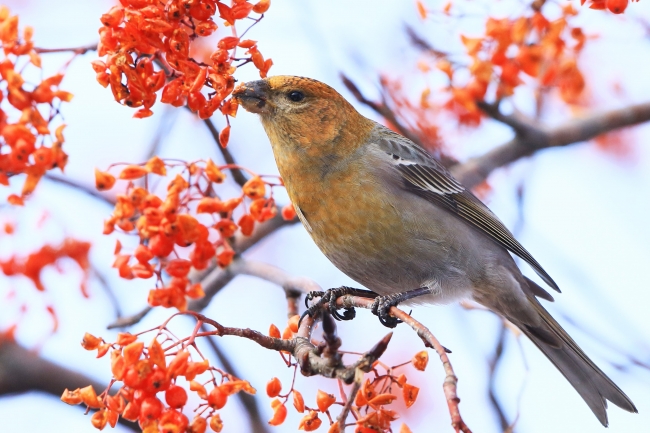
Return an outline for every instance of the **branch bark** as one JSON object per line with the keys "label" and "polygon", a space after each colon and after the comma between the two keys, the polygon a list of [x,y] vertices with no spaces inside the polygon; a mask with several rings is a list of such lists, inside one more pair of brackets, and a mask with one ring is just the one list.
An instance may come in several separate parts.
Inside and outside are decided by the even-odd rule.
{"label": "branch bark", "polygon": [[[453,175],[467,187],[471,188],[483,182],[492,171],[543,149],[565,146],[589,140],[599,135],[621,128],[631,126],[650,121],[650,102],[605,112],[593,114],[583,118],[569,121],[562,125],[553,128],[527,126],[523,132],[519,132],[512,140],[478,157],[472,158],[465,162],[454,166],[450,168]],[[516,130],[514,126],[503,118],[487,112],[495,119],[511,126]]]}

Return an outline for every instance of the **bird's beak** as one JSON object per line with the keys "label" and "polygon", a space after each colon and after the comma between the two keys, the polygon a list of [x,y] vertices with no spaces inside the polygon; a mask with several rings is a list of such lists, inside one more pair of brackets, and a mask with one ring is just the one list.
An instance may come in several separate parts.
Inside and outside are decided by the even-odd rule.
{"label": "bird's beak", "polygon": [[233,91],[232,95],[239,103],[245,109],[250,112],[260,114],[267,114],[270,110],[268,99],[268,94],[271,88],[265,80],[259,80],[241,84]]}

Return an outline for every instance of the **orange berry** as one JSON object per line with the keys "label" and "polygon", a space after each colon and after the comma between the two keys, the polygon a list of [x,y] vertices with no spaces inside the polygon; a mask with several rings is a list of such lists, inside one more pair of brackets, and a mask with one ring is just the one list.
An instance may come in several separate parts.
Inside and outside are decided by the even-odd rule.
{"label": "orange berry", "polygon": [[105,427],[108,421],[106,410],[101,410],[94,413],[91,418],[91,423],[96,429],[101,430]]}
{"label": "orange berry", "polygon": [[217,183],[221,183],[225,180],[226,176],[214,163],[211,159],[208,159],[206,164],[205,173],[208,178],[211,182]]}
{"label": "orange berry", "polygon": [[417,369],[421,371],[425,370],[428,363],[429,356],[427,351],[421,351],[416,354],[412,360],[413,366]]}
{"label": "orange berry", "polygon": [[291,330],[294,333],[298,332],[298,324],[300,320],[300,316],[299,315],[295,315],[291,317],[288,322],[288,326]]}
{"label": "orange berry", "polygon": [[284,220],[289,221],[293,220],[296,216],[296,212],[294,207],[292,204],[288,204],[283,207],[281,211],[281,214]]}
{"label": "orange berry", "polygon": [[140,405],[134,401],[130,401],[126,406],[123,412],[122,413],[122,417],[128,420],[133,421],[137,420],[139,416],[140,412]]}
{"label": "orange berry", "polygon": [[114,186],[116,180],[114,176],[109,173],[100,171],[97,169],[95,169],[95,177],[96,189],[100,191],[109,190]]}
{"label": "orange berry", "polygon": [[624,12],[628,5],[628,0],[606,0],[606,5],[607,7],[610,11],[611,12],[615,14],[620,14]]}
{"label": "orange berry", "polygon": [[272,324],[271,323],[268,333],[270,337],[277,338],[281,338],[281,335],[279,330],[276,325]]}
{"label": "orange berry", "polygon": [[92,334],[86,333],[85,334],[81,343],[82,347],[87,350],[94,350],[98,348],[103,341],[101,338],[93,336]]}
{"label": "orange berry", "polygon": [[404,384],[402,392],[403,392],[403,397],[407,408],[413,405],[414,404],[419,392],[419,388],[411,385],[409,384]]}
{"label": "orange berry", "polygon": [[332,424],[328,430],[328,433],[340,433],[341,431],[338,421]]}
{"label": "orange berry", "polygon": [[169,261],[165,269],[168,274],[173,277],[177,277],[181,278],[187,276],[191,268],[191,263],[189,260],[181,259],[174,259]]}
{"label": "orange berry", "polygon": [[145,165],[145,167],[149,172],[163,176],[167,174],[165,163],[162,159],[157,156],[153,156]]}
{"label": "orange berry", "polygon": [[269,9],[270,5],[270,0],[261,0],[253,6],[252,11],[259,14],[263,14],[264,13]]}
{"label": "orange berry", "polygon": [[137,341],[127,345],[123,350],[123,354],[125,362],[127,366],[136,363],[139,359],[143,351],[144,346],[144,342],[137,342]]}
{"label": "orange berry", "polygon": [[70,405],[76,405],[81,403],[82,399],[80,395],[79,389],[77,389],[73,391],[71,391],[66,388],[63,393],[61,397],[61,400],[66,403]]}
{"label": "orange berry", "polygon": [[183,407],[186,403],[188,399],[185,389],[176,385],[174,385],[169,387],[165,393],[165,400],[171,408],[179,408]]}
{"label": "orange berry", "polygon": [[282,386],[280,380],[276,377],[274,377],[267,383],[266,388],[266,392],[268,396],[272,398],[276,397],[280,394]]}
{"label": "orange berry", "polygon": [[314,411],[309,411],[311,412],[300,420],[299,426],[299,430],[309,431],[313,431],[319,428],[322,422],[318,417],[318,413]]}
{"label": "orange berry", "polygon": [[214,414],[210,419],[209,425],[212,430],[218,433],[222,431],[223,427],[223,423],[221,419],[219,414]]}
{"label": "orange berry", "polygon": [[155,337],[148,348],[148,358],[156,365],[162,369],[166,369],[166,358],[162,347]]}
{"label": "orange berry", "polygon": [[222,147],[226,147],[229,141],[230,135],[230,131],[231,127],[229,125],[222,129],[222,130],[219,134],[219,140],[220,144]]}
{"label": "orange berry", "polygon": [[274,413],[272,418],[268,422],[270,425],[275,426],[282,424],[285,420],[287,415],[287,410],[284,404],[273,404],[280,401],[276,399],[271,403],[274,408]]}
{"label": "orange berry", "polygon": [[98,398],[96,393],[93,387],[89,385],[89,386],[79,389],[79,396],[84,404],[91,408],[97,409],[102,407],[103,405]]}
{"label": "orange berry", "polygon": [[211,390],[208,396],[207,400],[210,407],[214,409],[220,409],[224,407],[227,402],[228,395],[221,390],[220,387],[216,387]]}
{"label": "orange berry", "polygon": [[206,419],[202,417],[197,415],[192,421],[189,427],[188,432],[189,433],[205,433],[207,429],[207,423]]}
{"label": "orange berry", "polygon": [[386,405],[391,403],[398,397],[392,394],[384,393],[385,394],[380,394],[374,397],[368,401],[368,404],[372,406],[377,406]]}
{"label": "orange berry", "polygon": [[207,399],[208,395],[206,390],[204,386],[198,382],[191,380],[190,383],[190,391],[196,392],[198,396],[202,399]]}
{"label": "orange berry", "polygon": [[244,194],[253,200],[261,198],[265,196],[266,188],[264,181],[258,176],[254,176],[245,183],[242,189]]}
{"label": "orange berry", "polygon": [[294,389],[293,394],[293,404],[295,408],[299,413],[303,413],[305,410],[304,400],[300,392]]}
{"label": "orange berry", "polygon": [[111,352],[111,371],[113,375],[116,380],[121,381],[123,378],[126,367],[123,356],[119,350],[115,350]]}
{"label": "orange berry", "polygon": [[117,339],[116,340],[116,344],[120,345],[121,346],[125,346],[136,341],[138,337],[134,335],[127,332],[124,333],[118,333]]}
{"label": "orange berry", "polygon": [[146,168],[136,165],[129,165],[120,172],[119,177],[121,179],[127,180],[131,180],[138,179],[148,174],[148,170]]}
{"label": "orange berry", "polygon": [[318,390],[316,400],[318,408],[322,412],[326,412],[328,409],[336,400],[335,396],[331,394],[326,393],[322,390]]}
{"label": "orange berry", "polygon": [[255,222],[254,218],[250,215],[248,214],[244,214],[240,219],[237,224],[239,226],[241,231],[243,235],[248,236],[252,234],[254,227]]}

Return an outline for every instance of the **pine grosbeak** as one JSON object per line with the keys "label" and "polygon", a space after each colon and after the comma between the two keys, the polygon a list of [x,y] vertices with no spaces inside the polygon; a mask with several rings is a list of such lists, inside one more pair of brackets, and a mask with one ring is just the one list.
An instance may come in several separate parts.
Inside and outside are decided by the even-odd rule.
{"label": "pine grosbeak", "polygon": [[246,110],[258,114],[271,143],[279,171],[298,216],[322,252],[343,272],[380,296],[379,314],[385,323],[394,326],[395,319],[389,316],[388,309],[397,302],[415,298],[416,303],[445,303],[464,298],[472,299],[511,321],[547,356],[579,393],[603,425],[607,425],[606,399],[627,411],[636,412],[634,404],[587,356],[541,305],[537,297],[552,301],[551,295],[521,273],[509,252],[518,256],[528,263],[548,286],[558,291],[557,285],[492,212],[424,150],[404,137],[361,115],[334,89],[313,79],[288,76],[278,76],[239,85],[233,95]]}

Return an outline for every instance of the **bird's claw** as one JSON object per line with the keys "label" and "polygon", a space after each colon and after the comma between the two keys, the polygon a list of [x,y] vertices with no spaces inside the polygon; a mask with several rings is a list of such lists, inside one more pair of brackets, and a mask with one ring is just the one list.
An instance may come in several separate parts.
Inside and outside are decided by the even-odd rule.
{"label": "bird's claw", "polygon": [[397,306],[401,300],[398,296],[392,296],[380,296],[376,297],[371,307],[371,312],[378,316],[380,323],[385,326],[391,328],[395,328],[402,321],[390,315],[390,310],[393,306]]}
{"label": "bird's claw", "polygon": [[[306,310],[301,317],[299,324],[308,314],[311,317],[317,317],[325,304],[328,304],[329,313],[337,320],[342,321],[352,320],[356,316],[356,312],[353,307],[345,307],[343,313],[340,313],[336,303],[338,298],[345,295],[351,295],[369,297],[376,297],[377,295],[373,292],[342,286],[344,287],[335,288],[324,291],[315,291],[308,293],[305,299]],[[321,298],[310,306],[308,302],[316,298]]]}

